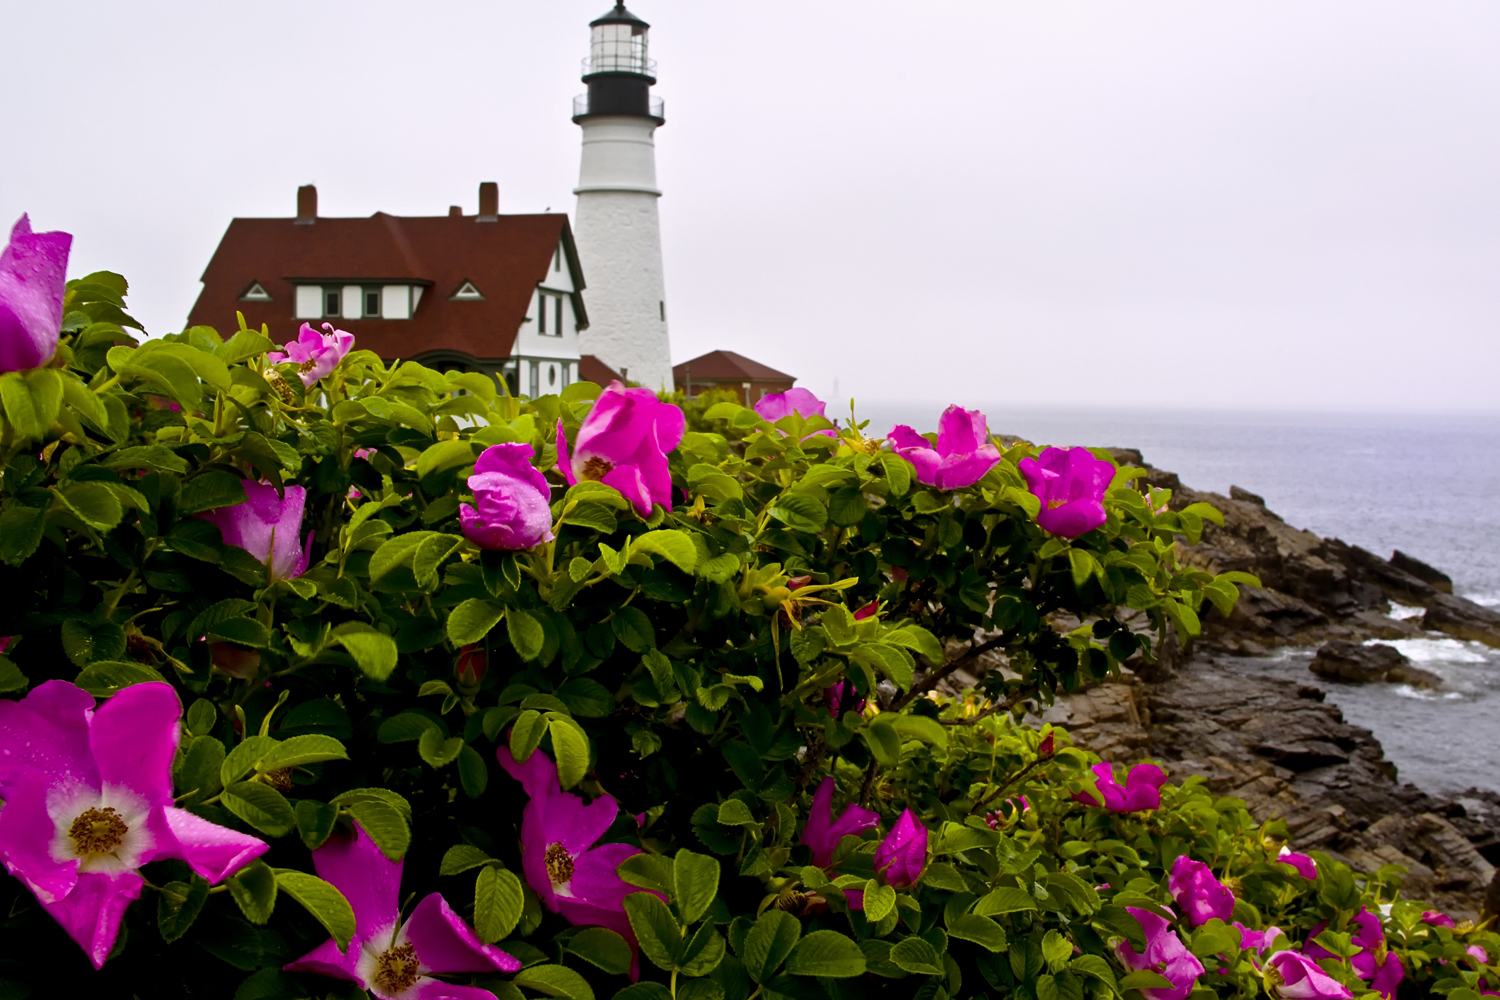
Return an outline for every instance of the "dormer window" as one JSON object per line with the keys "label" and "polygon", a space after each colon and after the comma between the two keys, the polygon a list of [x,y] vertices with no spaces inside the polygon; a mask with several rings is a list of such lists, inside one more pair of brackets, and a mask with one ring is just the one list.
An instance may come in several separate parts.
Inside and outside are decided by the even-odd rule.
{"label": "dormer window", "polygon": [[408,284],[388,284],[384,285],[352,284],[335,285],[317,284],[297,284],[295,288],[295,317],[302,320],[329,319],[410,320],[422,294],[423,286]]}
{"label": "dormer window", "polygon": [[325,293],[324,315],[330,317],[339,317],[341,314],[341,293],[339,289],[328,289]]}
{"label": "dormer window", "polygon": [[271,301],[271,296],[258,281],[254,281],[249,287],[241,296],[241,301],[251,301],[262,302]]}
{"label": "dormer window", "polygon": [[466,280],[461,285],[457,291],[450,298],[453,300],[483,300],[484,297],[472,282]]}
{"label": "dormer window", "polygon": [[379,289],[366,289],[364,292],[364,316],[373,318],[381,316],[381,293]]}
{"label": "dormer window", "polygon": [[538,290],[538,334],[550,336],[561,336],[563,332],[563,295],[544,292]]}

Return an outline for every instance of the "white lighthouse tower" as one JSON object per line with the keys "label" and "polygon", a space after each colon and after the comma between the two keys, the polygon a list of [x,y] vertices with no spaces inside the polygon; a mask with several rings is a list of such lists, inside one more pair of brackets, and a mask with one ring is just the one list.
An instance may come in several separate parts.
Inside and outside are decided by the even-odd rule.
{"label": "white lighthouse tower", "polygon": [[582,127],[582,155],[577,197],[575,238],[588,288],[589,327],[580,333],[580,351],[594,356],[632,380],[654,390],[673,386],[666,316],[654,152],[654,130],[664,123],[662,102],[649,93],[655,81],[655,61],[648,58],[648,25],[619,3],[610,12],[591,22],[591,48],[582,70],[588,93],[575,99],[573,121]]}

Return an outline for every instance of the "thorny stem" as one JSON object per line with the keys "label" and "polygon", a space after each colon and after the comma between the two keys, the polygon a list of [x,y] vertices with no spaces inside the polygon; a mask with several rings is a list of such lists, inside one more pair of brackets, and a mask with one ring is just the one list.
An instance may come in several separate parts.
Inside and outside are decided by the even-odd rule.
{"label": "thorny stem", "polygon": [[889,711],[898,711],[920,695],[934,688],[939,682],[959,669],[975,661],[986,652],[1004,645],[1007,637],[1002,633],[982,643],[970,645],[969,649],[957,658],[945,662],[939,667],[927,672],[921,677],[914,681],[908,692],[891,705]]}
{"label": "thorny stem", "polygon": [[1036,758],[1029,763],[989,795],[982,799],[971,808],[970,815],[982,809],[1020,781],[1036,767],[1043,762],[1042,758]]}

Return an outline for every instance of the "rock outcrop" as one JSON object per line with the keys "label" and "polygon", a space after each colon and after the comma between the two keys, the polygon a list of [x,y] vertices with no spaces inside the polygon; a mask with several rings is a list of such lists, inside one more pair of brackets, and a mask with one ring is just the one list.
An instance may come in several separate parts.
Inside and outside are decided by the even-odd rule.
{"label": "rock outcrop", "polygon": [[1341,640],[1332,640],[1322,645],[1309,665],[1310,671],[1320,677],[1359,683],[1378,682],[1401,683],[1424,688],[1442,688],[1442,678],[1432,672],[1413,666],[1408,658],[1392,646],[1377,643],[1368,645]]}

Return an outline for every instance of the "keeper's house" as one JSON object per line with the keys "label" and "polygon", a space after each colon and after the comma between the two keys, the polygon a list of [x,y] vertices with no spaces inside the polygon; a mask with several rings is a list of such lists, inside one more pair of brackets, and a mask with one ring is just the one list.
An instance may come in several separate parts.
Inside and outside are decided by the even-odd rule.
{"label": "keeper's house", "polygon": [[566,214],[499,215],[497,184],[480,184],[478,215],[466,215],[455,205],[445,217],[398,217],[379,212],[367,218],[319,218],[316,191],[311,185],[298,189],[296,218],[233,218],[202,278],[203,289],[190,314],[189,324],[233,330],[237,310],[253,328],[266,324],[277,342],[291,341],[304,321],[317,328],[326,321],[355,335],[357,348],[370,349],[386,360],[409,359],[442,370],[453,368],[504,375],[512,390],[532,397],[557,391],[580,378],[579,331],[589,326],[583,300],[584,279]]}

